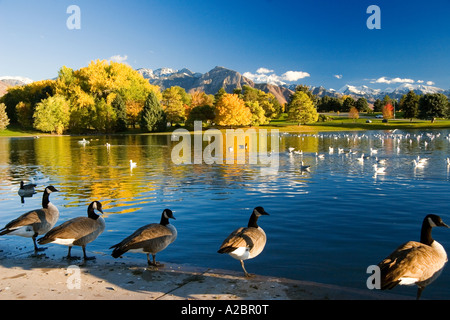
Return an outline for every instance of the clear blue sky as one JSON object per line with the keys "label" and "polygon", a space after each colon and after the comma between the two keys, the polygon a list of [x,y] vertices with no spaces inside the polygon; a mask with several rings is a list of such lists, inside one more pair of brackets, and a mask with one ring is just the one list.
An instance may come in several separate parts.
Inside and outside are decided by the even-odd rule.
{"label": "clear blue sky", "polygon": [[[206,72],[219,65],[256,77],[257,71],[270,70],[265,75],[286,81],[299,78],[293,82],[338,89],[346,84],[365,85],[375,88],[395,87],[404,82],[430,84],[446,89],[450,89],[450,0],[402,1],[393,0],[289,1],[259,0],[255,1],[174,0],[144,1],[10,0],[0,0],[0,76],[22,76],[37,80],[55,77],[60,67],[64,65],[76,69],[86,66],[91,60],[115,58],[126,62],[134,68],[155,68],[166,67],[180,69],[185,67],[196,72]],[[65,24],[70,15],[66,13],[68,6],[73,4],[79,6],[81,13],[81,30],[69,30]],[[365,23],[370,16],[366,11],[370,5],[378,5],[381,10],[381,30],[369,30]]]}

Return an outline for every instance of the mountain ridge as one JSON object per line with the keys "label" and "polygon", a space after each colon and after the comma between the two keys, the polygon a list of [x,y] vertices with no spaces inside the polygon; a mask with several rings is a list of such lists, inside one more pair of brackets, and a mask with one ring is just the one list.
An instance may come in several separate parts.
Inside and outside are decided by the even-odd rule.
{"label": "mountain ridge", "polygon": [[[298,84],[289,84],[281,85],[266,83],[258,83],[249,79],[239,72],[221,66],[217,66],[203,74],[198,72],[194,72],[186,68],[179,70],[165,67],[156,69],[142,68],[135,69],[152,84],[160,86],[162,90],[174,86],[179,86],[183,88],[188,92],[199,91],[203,91],[207,94],[216,94],[220,88],[224,88],[226,92],[231,93],[236,89],[240,89],[245,85],[273,94],[280,104],[284,104],[288,102],[295,89]],[[387,95],[394,99],[399,99],[405,94],[412,90],[417,94],[436,93],[443,93],[450,98],[450,90],[445,90],[441,88],[419,84],[404,83],[395,88],[389,88],[384,90],[371,88],[365,85],[357,86],[347,84],[338,90],[328,89],[322,86],[309,86],[313,94],[319,97],[327,96],[334,97],[341,97],[344,95],[349,95],[356,99],[363,97],[367,99],[369,103],[373,103],[377,99],[382,99]],[[8,88],[12,86],[29,84],[34,81],[28,78],[16,76],[0,76],[0,97],[6,93]]]}
{"label": "mountain ridge", "polygon": [[[248,85],[268,93],[272,93],[282,105],[286,103],[294,92],[297,84],[281,85],[266,83],[257,83],[247,78],[238,72],[233,70],[222,67],[216,67],[204,74],[195,73],[185,68],[180,71],[168,68],[155,69],[155,71],[163,69],[168,70],[173,70],[173,73],[166,72],[160,77],[148,77],[140,70],[149,70],[147,69],[136,69],[152,84],[159,85],[163,90],[168,87],[175,85],[182,87],[188,92],[197,90],[201,90],[208,94],[215,94],[220,88],[224,87],[227,92],[231,93],[237,88],[242,88],[243,85]],[[341,97],[344,95],[349,95],[356,99],[363,97],[367,99],[369,103],[373,103],[377,99],[382,99],[387,95],[394,99],[399,99],[411,90],[418,94],[435,93],[442,93],[450,97],[450,90],[445,90],[441,88],[419,84],[412,84],[406,83],[394,88],[389,88],[384,90],[371,88],[365,85],[357,86],[347,84],[338,90],[324,88],[323,86],[309,86],[313,94],[322,97],[326,95],[332,97]]]}

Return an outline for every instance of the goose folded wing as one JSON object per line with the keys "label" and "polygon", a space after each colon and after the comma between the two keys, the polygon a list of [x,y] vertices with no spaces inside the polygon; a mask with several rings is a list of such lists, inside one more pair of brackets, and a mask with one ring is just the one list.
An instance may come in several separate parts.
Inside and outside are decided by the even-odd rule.
{"label": "goose folded wing", "polygon": [[402,278],[416,279],[420,282],[429,278],[443,267],[439,256],[431,247],[418,242],[410,241],[400,246],[391,254],[379,264],[382,278],[382,287],[391,288],[400,282]]}
{"label": "goose folded wing", "polygon": [[41,223],[43,218],[45,215],[43,210],[41,209],[40,209],[28,212],[13,220],[6,225],[4,229],[9,229],[11,230],[19,228],[24,226],[31,225],[35,223]]}
{"label": "goose folded wing", "polygon": [[84,217],[78,217],[65,222],[49,231],[44,237],[41,241],[59,239],[78,239],[93,233],[98,230],[98,225],[91,219]]}
{"label": "goose folded wing", "polygon": [[245,247],[252,248],[260,237],[255,228],[242,228],[237,229],[230,234],[223,242],[218,252],[221,253],[228,253],[233,251],[238,248]]}
{"label": "goose folded wing", "polygon": [[126,238],[120,243],[113,247],[125,247],[129,248],[138,247],[145,242],[171,237],[173,235],[171,231],[166,227],[160,224],[151,224],[138,229],[133,234]]}

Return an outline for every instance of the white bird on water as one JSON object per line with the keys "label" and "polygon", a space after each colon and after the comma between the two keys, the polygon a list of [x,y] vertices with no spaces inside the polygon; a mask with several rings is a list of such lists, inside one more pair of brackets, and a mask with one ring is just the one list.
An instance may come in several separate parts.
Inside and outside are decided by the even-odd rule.
{"label": "white bird on water", "polygon": [[422,163],[420,160],[418,161],[414,159],[413,161],[415,169],[416,168],[423,168],[425,166],[426,162],[422,161]]}
{"label": "white bird on water", "polygon": [[375,173],[375,174],[379,174],[380,175],[385,174],[385,172],[386,168],[384,167],[378,167],[377,163],[376,165],[375,163],[373,166]]}
{"label": "white bird on water", "polygon": [[130,169],[132,169],[136,167],[137,165],[137,163],[132,161],[131,159],[130,161]]}

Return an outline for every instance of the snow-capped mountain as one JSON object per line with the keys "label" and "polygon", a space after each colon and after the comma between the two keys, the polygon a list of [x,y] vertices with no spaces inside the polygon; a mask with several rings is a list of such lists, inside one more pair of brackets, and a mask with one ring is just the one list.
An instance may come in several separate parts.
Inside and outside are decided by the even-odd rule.
{"label": "snow-capped mountain", "polygon": [[437,87],[424,85],[420,84],[416,84],[416,85],[408,83],[406,83],[401,85],[392,91],[393,94],[402,94],[402,95],[411,91],[422,94],[426,94],[431,93],[431,94],[438,93],[442,93],[446,90]]}
{"label": "snow-capped mountain", "polygon": [[188,69],[184,68],[180,70],[178,70],[170,68],[161,68],[154,70],[146,68],[141,68],[136,70],[146,79],[158,80],[167,79],[171,77],[181,77],[185,76],[198,78],[202,76],[202,74],[193,72]]}
{"label": "snow-capped mountain", "polygon": [[348,95],[353,95],[351,94],[358,95],[377,95],[382,91],[378,89],[373,89],[365,85],[359,86],[346,85],[337,91],[341,93],[341,94]]}
{"label": "snow-capped mountain", "polygon": [[369,101],[374,101],[377,99],[383,99],[387,95],[394,99],[399,99],[410,91],[414,91],[416,94],[421,95],[427,94],[442,93],[448,96],[450,92],[450,90],[444,91],[446,90],[436,87],[419,84],[415,84],[405,83],[395,88],[378,89],[374,89],[364,85],[360,86],[345,85],[345,86],[338,90],[338,92],[344,95],[350,95],[356,98],[364,97]]}
{"label": "snow-capped mountain", "polygon": [[26,77],[16,76],[0,76],[0,81],[4,82],[2,83],[7,83],[11,85],[11,86],[18,85],[29,84],[33,82],[35,82],[31,79]]}

